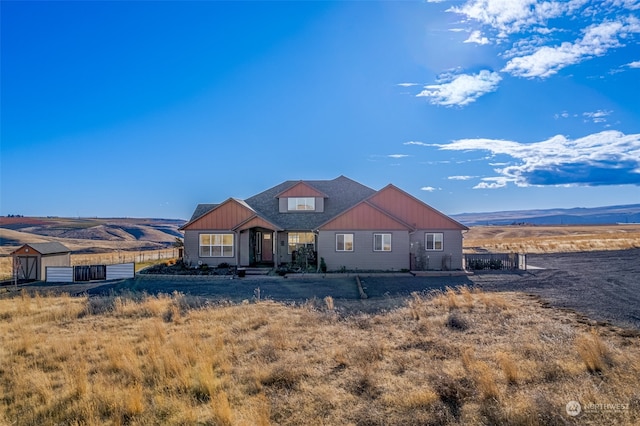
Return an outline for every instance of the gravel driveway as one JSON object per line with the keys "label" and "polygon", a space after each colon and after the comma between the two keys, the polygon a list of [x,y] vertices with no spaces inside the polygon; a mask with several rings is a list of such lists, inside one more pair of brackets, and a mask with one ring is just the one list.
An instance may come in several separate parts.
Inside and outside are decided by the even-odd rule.
{"label": "gravel driveway", "polygon": [[[39,283],[23,285],[19,287],[34,291],[47,292],[65,291],[74,294],[87,293],[91,295],[130,290],[153,294],[177,292],[211,299],[238,302],[245,300],[266,299],[299,303],[331,296],[338,308],[350,312],[372,312],[403,305],[412,291],[425,292],[459,286],[480,287],[486,291],[517,291],[537,296],[544,302],[552,306],[574,310],[596,321],[609,322],[616,325],[640,329],[640,249],[622,251],[565,253],[527,256],[527,264],[537,268],[513,273],[497,272],[480,272],[471,276],[414,277],[408,274],[389,276],[363,276],[361,280],[367,299],[361,299],[354,275],[332,276],[328,278],[315,275],[288,278],[260,276],[249,276],[245,278],[176,276],[172,277],[141,275],[134,279],[116,282],[62,285]],[[16,290],[8,289],[9,294]]]}

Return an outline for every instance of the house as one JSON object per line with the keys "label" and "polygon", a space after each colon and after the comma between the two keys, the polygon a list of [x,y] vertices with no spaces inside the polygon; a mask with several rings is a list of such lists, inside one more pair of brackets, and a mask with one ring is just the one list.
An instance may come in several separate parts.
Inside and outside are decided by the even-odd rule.
{"label": "house", "polygon": [[311,180],[287,181],[244,200],[230,198],[218,204],[201,204],[197,206],[191,218],[181,229],[184,233],[184,259],[189,264],[215,266],[221,263],[240,266],[259,265],[276,266],[292,262],[302,253],[312,253],[311,260],[315,262],[323,258],[328,270],[423,270],[462,269],[462,232],[469,229],[391,184],[377,191],[341,175],[333,180]]}
{"label": "house", "polygon": [[46,243],[32,243],[26,244],[15,250],[10,254],[13,258],[14,275],[19,280],[45,280],[47,267],[60,266],[70,267],[71,263],[71,250],[59,242],[48,242]]}

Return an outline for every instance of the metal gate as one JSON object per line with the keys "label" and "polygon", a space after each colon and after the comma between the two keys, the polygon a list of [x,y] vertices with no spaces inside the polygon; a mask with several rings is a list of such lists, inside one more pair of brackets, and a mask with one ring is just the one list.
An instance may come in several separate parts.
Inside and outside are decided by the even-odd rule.
{"label": "metal gate", "polygon": [[106,265],[81,265],[74,267],[74,281],[78,282],[87,281],[102,280],[106,280]]}

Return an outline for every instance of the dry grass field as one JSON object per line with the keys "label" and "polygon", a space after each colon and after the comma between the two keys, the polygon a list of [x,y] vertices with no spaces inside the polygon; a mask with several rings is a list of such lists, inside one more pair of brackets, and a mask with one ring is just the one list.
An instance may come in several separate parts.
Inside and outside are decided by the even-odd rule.
{"label": "dry grass field", "polygon": [[[631,425],[640,424],[640,340],[611,327],[591,329],[570,313],[543,307],[533,299],[517,293],[488,293],[464,287],[425,295],[414,294],[403,307],[382,313],[340,316],[334,311],[332,298],[295,306],[266,301],[236,305],[209,306],[177,293],[170,296],[121,295],[116,297],[20,296],[0,300],[0,424],[39,425],[45,424],[216,425],[499,425]],[[574,417],[567,414],[566,404],[578,400],[583,412]]]}
{"label": "dry grass field", "polygon": [[491,252],[546,253],[615,250],[624,250],[634,248],[640,248],[640,225],[554,226],[488,226],[472,227],[464,237],[464,244],[465,252],[471,252],[483,249]]}

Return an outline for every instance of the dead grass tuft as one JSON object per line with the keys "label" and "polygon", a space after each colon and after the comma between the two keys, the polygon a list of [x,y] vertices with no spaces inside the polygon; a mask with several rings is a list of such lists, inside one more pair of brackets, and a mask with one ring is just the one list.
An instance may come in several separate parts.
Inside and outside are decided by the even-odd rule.
{"label": "dead grass tuft", "polygon": [[577,351],[581,358],[587,370],[591,373],[602,373],[606,368],[612,364],[612,361],[609,350],[600,337],[593,329],[591,332],[580,335],[575,342]]}

